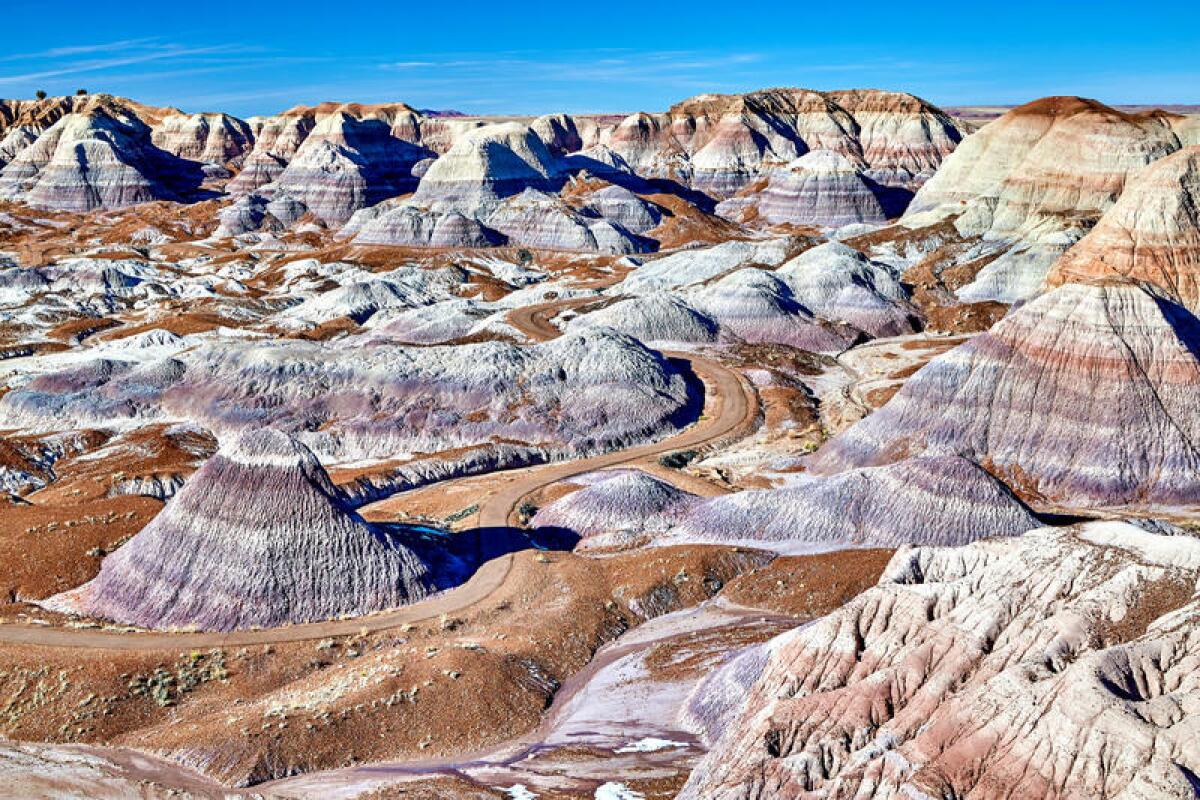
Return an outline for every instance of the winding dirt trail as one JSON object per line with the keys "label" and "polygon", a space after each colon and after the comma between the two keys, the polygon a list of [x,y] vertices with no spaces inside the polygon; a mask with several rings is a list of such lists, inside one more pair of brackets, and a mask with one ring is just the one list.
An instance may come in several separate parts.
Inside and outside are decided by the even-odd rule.
{"label": "winding dirt trail", "polygon": [[[367,616],[266,629],[225,632],[140,632],[13,623],[0,623],[0,644],[10,644],[131,651],[231,647],[311,640],[385,630],[457,613],[485,600],[507,581],[514,557],[510,554],[485,562],[466,583],[429,599],[393,610]],[[516,471],[517,478],[482,503],[474,521],[478,528],[507,527],[519,503],[526,496],[543,487],[583,473],[646,459],[676,450],[697,448],[732,436],[753,422],[757,414],[757,399],[752,389],[734,372],[711,360],[688,353],[665,353],[669,357],[686,363],[705,386],[704,412],[699,421],[673,437],[648,444],[578,460],[548,464]],[[556,338],[560,333],[549,321],[556,314],[568,308],[595,302],[596,298],[576,298],[520,308],[510,313],[509,321],[536,342]]]}

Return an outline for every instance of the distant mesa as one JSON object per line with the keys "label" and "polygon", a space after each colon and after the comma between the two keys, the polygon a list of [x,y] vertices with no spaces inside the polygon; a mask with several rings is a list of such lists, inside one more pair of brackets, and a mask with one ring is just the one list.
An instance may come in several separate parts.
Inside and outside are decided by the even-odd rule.
{"label": "distant mesa", "polygon": [[352,510],[312,453],[296,440],[271,428],[245,432],[224,446],[195,473],[150,524],[102,562],[99,576],[80,588],[44,602],[48,608],[153,628],[192,628],[221,631],[312,622],[348,615],[359,615],[403,605],[426,596],[434,585],[428,567],[400,538],[367,524]]}

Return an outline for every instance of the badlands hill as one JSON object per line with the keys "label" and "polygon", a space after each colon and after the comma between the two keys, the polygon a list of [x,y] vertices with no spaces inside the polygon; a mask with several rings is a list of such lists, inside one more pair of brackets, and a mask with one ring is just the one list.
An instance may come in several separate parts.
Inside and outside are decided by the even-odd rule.
{"label": "badlands hill", "polygon": [[190,201],[204,196],[201,186],[205,177],[198,164],[180,159],[154,145],[152,129],[124,101],[99,94],[61,116],[26,146],[16,151],[0,171],[0,198],[23,201],[35,207],[76,211],[127,206],[162,199]]}
{"label": "badlands hill", "polygon": [[[863,797],[1192,797],[1197,781],[1196,515],[1200,505],[1200,323],[1197,319],[1197,125],[1173,113],[1132,113],[1077,98],[1048,98],[1011,111],[973,133],[918,97],[890,92],[778,89],[690,98],[662,114],[477,118],[433,115],[403,104],[324,103],[251,119],[144,106],[107,95],[0,104],[0,739],[0,772],[11,785],[102,795],[86,776],[104,763],[128,777],[112,795],[149,794],[176,783],[201,796],[229,796],[237,785],[268,796],[722,798]],[[447,590],[431,607],[360,619]],[[314,641],[288,625],[326,619]],[[500,556],[464,591],[465,569]],[[162,628],[152,642],[121,624]]]}
{"label": "badlands hill", "polygon": [[1091,100],[1072,97],[1047,97],[1012,110],[966,139],[931,179],[918,190],[901,221],[919,242],[922,228],[944,220],[952,225],[953,237],[947,242],[944,228],[932,227],[928,232],[939,237],[918,248],[921,255],[948,244],[954,249],[938,253],[943,271],[953,264],[967,266],[975,275],[956,291],[959,300],[1015,302],[1038,293],[1054,261],[1085,235],[1116,202],[1133,176],[1147,165],[1196,142],[1200,129],[1191,118],[1159,112],[1130,115]]}
{"label": "badlands hill", "polygon": [[789,555],[852,547],[893,547],[905,544],[956,545],[971,543],[985,530],[989,536],[1015,536],[1040,525],[1027,508],[1001,483],[964,458],[945,456],[909,459],[889,466],[847,471],[833,476],[800,481],[782,488],[743,491],[704,499],[686,494],[653,477],[635,472],[592,476],[585,487],[541,509],[532,521],[535,526],[566,528],[582,536],[584,547],[695,544],[723,544],[759,548]]}
{"label": "badlands hill", "polygon": [[676,104],[664,114],[635,114],[620,122],[607,143],[639,173],[679,179],[716,197],[728,197],[773,165],[783,166],[811,151],[832,150],[858,165],[883,187],[912,189],[928,178],[963,136],[955,122],[937,108],[909,94],[871,91],[819,92],[803,89],[780,88],[737,95],[699,95]]}
{"label": "badlands hill", "polygon": [[[1120,523],[1095,523],[1072,529],[1041,529],[1017,538],[988,540],[960,548],[905,548],[896,553],[877,586],[813,624],[786,633],[712,675],[692,694],[693,724],[708,733],[725,730],[678,796],[687,800],[842,797],[1004,797],[1017,785],[1026,796],[1184,798],[1193,796],[1200,757],[1192,732],[1197,724],[1196,683],[1199,548],[1195,539],[1160,536]],[[712,710],[733,707],[724,716]]]}
{"label": "badlands hill", "polygon": [[[106,95],[0,103],[0,197],[51,210],[115,209],[160,200],[191,202],[209,197],[232,203],[222,214],[221,236],[273,233],[296,226],[337,230],[364,209],[371,213],[352,222],[346,235],[366,244],[429,247],[482,247],[511,244],[540,249],[627,253],[656,249],[659,241],[650,232],[665,209],[639,196],[667,192],[692,216],[711,211],[716,200],[738,194],[725,211],[752,225],[796,224],[835,227],[852,222],[882,222],[901,213],[913,191],[930,177],[963,136],[952,118],[912,95],[869,91],[823,93],[800,89],[774,89],[740,95],[695,97],[659,114],[636,114],[624,119],[559,115],[508,121],[481,118],[426,116],[406,104],[325,103],[243,121],[220,113],[185,114],[175,109],[156,109]],[[563,192],[577,177],[593,183]]]}
{"label": "badlands hill", "polygon": [[[141,425],[153,420],[187,419],[224,434],[266,425],[293,433],[319,454],[346,459],[376,459],[504,442],[540,456],[590,453],[661,436],[690,421],[696,407],[695,389],[677,366],[635,340],[607,329],[596,329],[530,347],[496,341],[438,347],[407,347],[384,340],[297,341],[180,340],[143,350],[109,350],[108,357],[44,374],[0,398],[0,416],[6,426],[48,430],[95,425]],[[341,303],[331,319],[347,316]],[[365,299],[357,292],[348,299],[357,304]],[[379,301],[368,295],[366,308]]]}
{"label": "badlands hill", "polygon": [[883,408],[834,438],[807,461],[810,469],[823,475],[851,468],[891,463],[917,455],[960,455],[975,461],[1036,503],[1078,508],[1191,506],[1198,501],[1200,396],[1194,391],[1200,380],[1200,321],[1156,290],[1136,284],[1112,283],[1096,285],[1067,284],[1021,306],[987,332],[935,359],[915,374]]}
{"label": "badlands hill", "polygon": [[103,563],[99,576],[76,591],[46,600],[46,607],[152,628],[197,628],[205,630],[230,630],[317,621],[349,614],[358,615],[401,605],[425,596],[434,584],[428,570],[415,553],[395,536],[369,526],[352,509],[311,452],[292,438],[269,428],[243,433],[209,459],[151,523]]}
{"label": "badlands hill", "polygon": [[1151,165],[1136,176],[1116,203],[1101,218],[1096,227],[1054,264],[1047,281],[1051,286],[1067,282],[1121,276],[1153,283],[1194,312],[1200,310],[1200,147],[1188,147]]}

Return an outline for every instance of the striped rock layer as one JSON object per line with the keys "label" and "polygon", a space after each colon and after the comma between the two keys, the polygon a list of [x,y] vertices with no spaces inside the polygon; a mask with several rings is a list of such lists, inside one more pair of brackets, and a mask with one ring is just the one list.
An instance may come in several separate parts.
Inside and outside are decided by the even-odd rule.
{"label": "striped rock layer", "polygon": [[200,114],[184,115],[180,114],[166,117],[154,128],[152,138],[155,145],[167,152],[187,160],[220,165],[240,161],[252,148],[254,140],[251,128],[246,122],[225,114]]}
{"label": "striped rock layer", "polygon": [[1016,536],[1041,525],[1028,509],[1001,483],[968,460],[956,457],[913,458],[887,467],[861,469],[776,489],[750,490],[709,498],[696,497],[639,471],[601,473],[585,478],[586,486],[540,509],[532,521],[535,526],[564,528],[582,536],[582,547],[700,544],[739,545],[790,555],[853,547],[895,547],[906,544],[958,546],[986,536]]}
{"label": "striped rock layer", "polygon": [[885,406],[830,441],[807,461],[810,470],[826,474],[857,467],[886,464],[915,455],[962,455],[986,467],[1025,497],[1047,505],[1080,508],[1131,506],[1148,508],[1194,504],[1200,500],[1200,455],[1196,443],[1200,441],[1200,321],[1150,288],[1128,284],[1090,285],[1069,284],[1043,295],[1016,310],[985,333],[939,357],[917,372]]}
{"label": "striped rock layer", "polygon": [[[770,216],[786,221],[861,222],[892,216],[882,198],[896,192],[901,206],[956,145],[962,134],[944,113],[911,95],[859,91],[822,93],[799,89],[773,89],[748,94],[691,98],[661,115],[635,115],[618,124],[609,118],[550,115],[525,123],[491,124],[485,119],[428,117],[404,104],[325,103],[243,121],[220,113],[191,114],[143,106],[120,98],[58,98],[41,102],[0,101],[0,166],[13,171],[0,179],[0,196],[67,211],[117,207],[159,199],[191,201],[225,192],[237,199],[252,195],[220,230],[223,237],[293,225],[297,220],[341,227],[358,211],[417,190],[412,203],[425,212],[459,213],[500,236],[466,229],[457,217],[439,234],[403,218],[374,232],[371,243],[434,246],[512,245],[628,254],[656,245],[639,239],[656,221],[644,202],[609,196],[565,214],[552,204],[498,210],[501,201],[529,190],[557,192],[569,173],[590,172],[639,190],[698,191],[718,198],[729,196],[755,179],[818,150],[801,164],[837,158],[836,168],[804,169],[797,185],[785,175],[768,196]],[[137,130],[117,136],[108,124],[69,124],[64,147],[60,147],[62,118],[93,114],[99,104]],[[270,214],[253,211],[263,200],[280,204]]]}
{"label": "striped rock layer", "polygon": [[1001,256],[985,267],[972,282],[958,291],[959,298],[970,301],[993,300],[1011,302],[1037,294],[1051,265],[1070,245],[1079,240],[1116,201],[1132,176],[1147,165],[1182,148],[1194,134],[1184,118],[1160,112],[1129,115],[1095,101],[1072,97],[1049,97],[1018,107],[966,139],[913,198],[903,221],[916,225],[932,217],[954,217],[958,232],[991,244],[982,251],[970,251],[968,259],[987,252]]}
{"label": "striped rock layer", "polygon": [[[220,433],[267,426],[291,432],[320,454],[343,459],[394,458],[403,453],[432,453],[454,448],[492,446],[499,440],[548,454],[577,455],[615,448],[665,435],[693,419],[697,399],[685,375],[662,355],[615,331],[598,329],[575,332],[543,344],[521,347],[497,341],[447,347],[406,347],[383,341],[308,342],[296,340],[215,342],[151,360],[121,353],[41,376],[0,398],[0,418],[5,426],[50,430],[94,426],[133,425],[154,419],[191,420]],[[362,316],[394,301],[403,309],[403,285],[351,284],[332,306],[320,296],[312,307],[289,309],[300,322],[345,316],[348,311]]]}
{"label": "striped rock layer", "polygon": [[720,337],[721,327],[718,321],[674,294],[666,291],[619,301],[593,312],[580,315],[568,323],[569,331],[599,326],[611,328],[645,342],[716,342]]}
{"label": "striped rock layer", "polygon": [[747,268],[736,271],[707,287],[677,292],[664,291],[623,299],[590,313],[575,318],[568,324],[571,330],[608,327],[647,342],[694,342],[739,341],[788,345],[813,352],[839,352],[862,336],[861,331],[848,324],[818,318],[799,302],[784,279],[767,270]]}
{"label": "striped rock layer", "polygon": [[1137,174],[1113,207],[1107,211],[1093,230],[1056,262],[1047,279],[1051,286],[1073,281],[1120,276],[1151,282],[1194,312],[1200,311],[1200,147],[1193,146],[1164,158]]}
{"label": "striped rock layer", "polygon": [[312,453],[292,438],[269,428],[246,432],[212,457],[193,475],[150,524],[103,562],[98,576],[80,589],[47,600],[48,607],[151,628],[193,628],[222,631],[318,621],[345,615],[358,615],[402,605],[425,596],[433,585],[429,571],[415,553],[392,535],[371,527],[353,512]]}
{"label": "striped rock layer", "polygon": [[636,469],[597,473],[572,480],[586,486],[539,510],[530,522],[533,527],[567,529],[584,539],[579,546],[622,545],[640,542],[640,534],[665,531],[680,520],[697,497]]}
{"label": "striped rock layer", "polygon": [[909,292],[887,268],[871,261],[860,252],[838,242],[830,242],[807,250],[777,269],[774,273],[787,283],[797,301],[811,313],[825,320],[847,323],[874,337],[905,335],[921,328],[920,313],[910,300]]}
{"label": "striped rock layer", "polygon": [[701,729],[724,733],[695,768],[679,796],[683,800],[765,800],[769,798],[1030,797],[1154,799],[1194,797],[1200,758],[1200,657],[1200,545],[1193,538],[1160,536],[1123,523],[1093,523],[1074,529],[1038,529],[1018,538],[983,540],[962,548],[903,548],[894,556],[877,585],[826,617],[778,637],[711,675],[690,698],[690,721]]}
{"label": "striped rock layer", "polygon": [[904,544],[963,545],[981,536],[1013,536],[1040,526],[1030,512],[1004,485],[964,458],[947,456],[910,459],[885,467],[854,470],[785,488],[744,491],[692,504],[677,525],[655,541],[661,544],[737,544],[769,549],[784,553],[802,553],[842,547],[894,547]]}
{"label": "striped rock layer", "polygon": [[151,129],[134,114],[109,98],[99,97],[92,104],[63,116],[13,157],[0,171],[0,198],[24,202],[34,207],[85,212],[97,208],[118,208],[159,199],[175,199],[178,195],[173,187],[186,183],[198,186],[203,177],[198,169],[191,175],[185,174],[184,163],[156,148],[151,141]]}
{"label": "striped rock layer", "polygon": [[563,180],[560,162],[532,128],[518,123],[507,123],[483,127],[462,137],[442,156],[437,159],[422,177],[413,201],[416,205],[437,210],[451,210],[473,215],[484,215],[493,210],[503,198],[519,194],[529,188],[547,190],[557,188]]}
{"label": "striped rock layer", "polygon": [[417,181],[413,174],[414,166],[430,154],[427,150],[393,136],[388,119],[371,116],[358,117],[343,109],[325,117],[318,122],[275,181],[275,192],[295,199],[324,223],[343,224],[358,210],[416,188]]}
{"label": "striped rock layer", "polygon": [[687,298],[690,305],[718,323],[724,333],[747,342],[784,344],[814,352],[835,352],[846,348],[860,336],[859,332],[849,327],[819,320],[798,302],[787,283],[773,272],[754,268],[740,269],[707,286],[690,293]]}
{"label": "striped rock layer", "polygon": [[741,194],[717,207],[717,212],[725,216],[740,214],[742,220],[759,219],[769,224],[791,224],[835,228],[858,223],[882,223],[890,216],[885,207],[893,206],[881,189],[862,173],[846,156],[832,150],[815,150],[786,165],[766,172],[766,185],[756,192],[753,185]]}
{"label": "striped rock layer", "polygon": [[626,118],[601,141],[627,162],[640,176],[677,179],[716,198],[730,197],[769,167],[786,164],[813,150],[832,150],[866,166],[869,174],[883,185],[913,189],[929,177],[963,137],[955,123],[937,108],[909,94],[871,91],[820,92],[804,89],[770,89],[739,95],[700,95],[683,101],[662,114],[639,113]]}

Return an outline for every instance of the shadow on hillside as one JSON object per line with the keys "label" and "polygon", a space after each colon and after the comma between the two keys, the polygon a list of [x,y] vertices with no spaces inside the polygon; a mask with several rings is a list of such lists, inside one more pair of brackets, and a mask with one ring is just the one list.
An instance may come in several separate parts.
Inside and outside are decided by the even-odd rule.
{"label": "shadow on hillside", "polygon": [[673,413],[669,419],[670,423],[677,429],[681,429],[700,420],[704,413],[706,398],[706,388],[703,382],[693,371],[689,362],[685,359],[669,356],[664,356],[668,363],[680,373],[686,382],[687,390],[687,402]]}
{"label": "shadow on hillside", "polygon": [[886,186],[864,175],[862,179],[867,186],[875,196],[880,205],[886,219],[893,219],[902,216],[915,194],[911,191],[902,187]]}
{"label": "shadow on hillside", "polygon": [[435,578],[435,588],[439,590],[449,589],[464,583],[485,563],[508,554],[529,550],[571,551],[581,538],[575,532],[565,528],[547,527],[524,529],[506,526],[473,528],[457,532],[396,524],[378,526],[389,535],[395,537],[414,550],[430,568]]}

